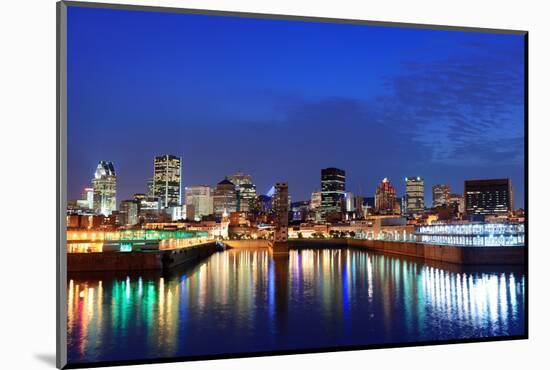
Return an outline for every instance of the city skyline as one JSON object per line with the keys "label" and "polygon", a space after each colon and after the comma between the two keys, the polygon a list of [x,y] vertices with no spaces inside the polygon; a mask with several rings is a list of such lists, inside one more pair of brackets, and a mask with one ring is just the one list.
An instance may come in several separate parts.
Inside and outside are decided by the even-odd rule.
{"label": "city skyline", "polygon": [[[74,8],[71,12],[68,55],[69,68],[68,181],[69,198],[76,199],[89,183],[98,160],[112,161],[118,170],[117,200],[130,199],[133,194],[146,192],[148,179],[153,173],[153,156],[169,153],[182,158],[182,187],[206,183],[212,186],[239,169],[252,175],[260,195],[280,180],[288,183],[292,200],[306,200],[320,187],[319,170],[324,167],[344,168],[347,175],[346,191],[371,197],[381,179],[388,176],[400,196],[405,193],[405,176],[423,176],[426,186],[425,205],[431,205],[431,186],[440,183],[449,184],[453,193],[462,193],[465,179],[512,178],[517,209],[524,207],[523,49],[521,36],[367,26],[329,24],[177,14],[152,13]],[[201,35],[191,36],[189,31],[201,26]],[[146,37],[149,28],[155,28],[155,38]],[[175,43],[181,35],[190,46]],[[270,47],[263,46],[261,40],[270,40]],[[223,57],[224,64],[218,65],[217,57]],[[253,36],[246,30],[253,25]],[[435,69],[439,78],[431,78]]]}

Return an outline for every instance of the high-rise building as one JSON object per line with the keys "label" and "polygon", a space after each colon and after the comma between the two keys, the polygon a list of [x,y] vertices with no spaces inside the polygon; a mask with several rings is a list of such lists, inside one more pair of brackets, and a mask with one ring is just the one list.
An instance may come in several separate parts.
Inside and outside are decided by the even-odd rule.
{"label": "high-rise building", "polygon": [[155,196],[160,199],[163,208],[178,207],[181,203],[181,158],[171,155],[162,155],[154,158],[154,169],[153,184]]}
{"label": "high-rise building", "polygon": [[396,195],[396,190],[391,184],[388,178],[384,178],[377,188],[375,195],[375,207],[376,211],[382,214],[393,214],[394,210]]}
{"label": "high-rise building", "polygon": [[120,205],[120,210],[121,223],[122,225],[131,226],[138,224],[139,218],[139,210],[140,200],[123,200]]}
{"label": "high-rise building", "polygon": [[320,191],[316,191],[311,194],[310,209],[315,211],[321,208],[322,200],[322,196]]}
{"label": "high-rise building", "polygon": [[288,192],[288,185],[285,181],[284,183],[276,183],[275,188],[275,193],[273,197],[273,208],[275,212],[276,220],[276,225],[274,233],[274,242],[286,242],[288,239],[288,215],[289,211]]}
{"label": "high-rise building", "polygon": [[114,168],[113,163],[109,161],[100,161],[97,167],[92,181],[93,195],[93,209],[94,213],[107,216],[116,210],[116,174]]}
{"label": "high-rise building", "polygon": [[226,177],[227,179],[235,185],[235,189],[237,193],[237,211],[244,212],[248,212],[252,209],[253,205],[253,201],[256,195],[256,186],[252,182],[251,176],[240,171],[239,171],[234,174]]}
{"label": "high-rise building", "polygon": [[147,181],[147,196],[151,197],[155,196],[154,182],[154,178],[149,178]]}
{"label": "high-rise building", "polygon": [[405,177],[406,185],[406,203],[405,201],[406,209],[404,213],[410,214],[419,213],[424,212],[424,182],[423,178],[417,176],[417,177]]}
{"label": "high-rise building", "polygon": [[237,195],[235,185],[230,181],[226,178],[218,183],[214,189],[213,200],[213,211],[216,216],[228,216],[232,212],[237,212]]}
{"label": "high-rise building", "polygon": [[[203,216],[213,214],[213,193],[211,187],[207,185],[195,185],[185,187],[185,204],[188,206],[192,206],[194,218],[199,219]],[[186,215],[189,220],[191,212],[187,212]]]}
{"label": "high-rise building", "polygon": [[321,209],[324,216],[336,212],[342,212],[342,205],[345,195],[345,183],[346,179],[344,170],[333,168],[326,168],[321,170]]}
{"label": "high-rise building", "polygon": [[356,208],[355,205],[355,198],[353,193],[351,192],[345,192],[344,196],[345,204],[345,208],[344,206],[345,212],[354,212]]}
{"label": "high-rise building", "polygon": [[446,184],[437,184],[432,187],[432,206],[433,208],[438,207],[440,207],[446,204],[447,204],[450,194],[450,186]]}
{"label": "high-rise building", "polygon": [[238,171],[234,174],[226,177],[228,180],[233,183],[236,187],[245,184],[252,184],[252,180],[251,176],[240,171]]}
{"label": "high-rise building", "polygon": [[511,180],[507,178],[503,179],[471,180],[466,180],[464,187],[465,210],[468,215],[483,214],[483,215],[492,214],[505,214],[513,210],[513,194]]}

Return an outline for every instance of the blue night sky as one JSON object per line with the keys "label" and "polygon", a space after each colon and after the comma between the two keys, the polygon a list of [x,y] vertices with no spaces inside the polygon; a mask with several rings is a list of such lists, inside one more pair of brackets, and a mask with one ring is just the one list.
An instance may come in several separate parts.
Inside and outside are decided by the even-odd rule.
{"label": "blue night sky", "polygon": [[450,183],[453,192],[462,193],[464,179],[510,177],[514,186],[516,207],[524,206],[524,83],[523,36],[360,25],[336,24],[68,7],[68,181],[69,199],[78,198],[83,188],[89,185],[99,160],[113,160],[117,172],[118,200],[130,198],[133,193],[146,191],[146,180],[152,176],[154,155],[171,154],[183,157],[183,185],[214,184],[238,169],[251,173],[260,193],[265,193],[276,181],[288,181],[293,201],[309,199],[312,191],[320,189],[320,168],[337,166],[347,172],[346,190],[372,197],[382,177],[389,177],[401,197],[405,189],[404,176],[424,176],[426,188],[426,204],[431,206],[431,186],[437,183]]}

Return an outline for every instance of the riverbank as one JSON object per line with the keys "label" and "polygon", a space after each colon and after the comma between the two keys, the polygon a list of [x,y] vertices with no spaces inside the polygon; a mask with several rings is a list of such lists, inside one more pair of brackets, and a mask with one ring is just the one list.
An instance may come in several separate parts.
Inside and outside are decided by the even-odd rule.
{"label": "riverbank", "polygon": [[130,252],[113,252],[91,253],[67,253],[67,269],[68,273],[75,272],[112,271],[138,271],[161,270],[167,270],[174,267],[200,260],[213,254],[217,249],[216,244],[214,242],[195,246],[171,250]]}

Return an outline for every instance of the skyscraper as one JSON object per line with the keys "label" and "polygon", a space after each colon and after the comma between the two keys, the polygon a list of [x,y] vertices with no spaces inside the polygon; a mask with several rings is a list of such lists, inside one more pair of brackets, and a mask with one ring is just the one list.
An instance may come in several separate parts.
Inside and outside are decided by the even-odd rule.
{"label": "skyscraper", "polygon": [[289,209],[288,194],[288,185],[285,181],[284,183],[276,183],[275,188],[275,193],[273,197],[273,208],[275,212],[276,218],[276,225],[274,233],[274,242],[286,242],[288,239],[288,213]]}
{"label": "skyscraper", "polygon": [[481,214],[505,214],[513,209],[513,194],[511,180],[507,178],[503,179],[469,180],[465,181],[464,190],[465,206],[465,210],[468,215]]}
{"label": "skyscraper", "polygon": [[213,210],[215,215],[218,216],[226,215],[227,216],[232,212],[237,211],[237,195],[235,185],[230,181],[226,178],[218,183],[214,189],[213,200]]}
{"label": "skyscraper", "polygon": [[432,207],[439,207],[444,205],[447,204],[450,194],[450,186],[445,184],[437,184],[432,187]]}
{"label": "skyscraper", "polygon": [[406,209],[404,213],[411,214],[416,213],[420,213],[424,211],[424,182],[423,178],[417,176],[417,177],[405,177],[406,185],[406,199],[405,203]]}
{"label": "skyscraper", "polygon": [[92,181],[93,195],[93,209],[94,213],[107,216],[116,210],[116,174],[114,168],[113,163],[109,161],[100,161],[97,167]]}
{"label": "skyscraper", "polygon": [[154,195],[160,199],[163,208],[174,207],[181,205],[181,158],[171,155],[162,155],[154,158],[154,174],[153,179]]}
{"label": "skyscraper", "polygon": [[375,207],[376,211],[382,214],[393,214],[396,196],[396,190],[391,184],[388,178],[384,178],[377,188],[375,195]]}
{"label": "skyscraper", "polygon": [[237,193],[237,211],[245,212],[249,212],[252,208],[254,199],[256,195],[256,186],[252,182],[251,176],[240,171],[239,171],[234,174],[227,177],[227,179],[235,185],[235,189]]}
{"label": "skyscraper", "polygon": [[342,212],[342,203],[345,195],[345,183],[346,179],[344,170],[333,168],[326,168],[321,170],[321,209],[324,216],[334,212]]}
{"label": "skyscraper", "polygon": [[196,185],[192,186],[185,187],[185,202],[186,206],[192,206],[194,215],[195,218],[199,219],[203,216],[209,215],[213,213],[213,193],[211,188],[207,185]]}

